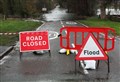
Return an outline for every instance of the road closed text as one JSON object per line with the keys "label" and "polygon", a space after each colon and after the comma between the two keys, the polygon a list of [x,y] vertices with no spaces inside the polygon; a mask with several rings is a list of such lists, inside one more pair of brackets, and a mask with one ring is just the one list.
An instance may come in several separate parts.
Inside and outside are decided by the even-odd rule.
{"label": "road closed text", "polygon": [[27,36],[26,39],[26,41],[22,43],[22,46],[26,47],[27,46],[43,46],[47,44],[47,42],[43,40],[43,37],[41,36]]}
{"label": "road closed text", "polygon": [[31,51],[44,50],[49,50],[50,48],[48,35],[48,31],[32,31],[28,32],[20,32],[20,51],[23,52]]}

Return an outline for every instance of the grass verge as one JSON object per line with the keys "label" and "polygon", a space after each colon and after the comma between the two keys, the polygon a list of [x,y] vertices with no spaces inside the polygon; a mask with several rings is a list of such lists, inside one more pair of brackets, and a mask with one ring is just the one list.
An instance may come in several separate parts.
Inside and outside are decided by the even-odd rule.
{"label": "grass verge", "polygon": [[79,22],[89,26],[93,26],[98,27],[96,26],[101,27],[107,27],[114,28],[116,32],[116,34],[120,36],[120,22],[116,22],[105,19],[105,20],[100,19],[96,17],[92,17],[90,18],[89,18],[85,20],[80,20]]}
{"label": "grass verge", "polygon": [[[0,20],[0,33],[13,32],[14,34],[14,32],[29,31],[34,30],[43,23],[39,22],[26,21],[17,19],[9,19],[7,20],[2,21],[4,20]],[[0,45],[3,46],[9,46],[14,44],[16,43],[14,42],[19,40],[19,35],[0,35]]]}

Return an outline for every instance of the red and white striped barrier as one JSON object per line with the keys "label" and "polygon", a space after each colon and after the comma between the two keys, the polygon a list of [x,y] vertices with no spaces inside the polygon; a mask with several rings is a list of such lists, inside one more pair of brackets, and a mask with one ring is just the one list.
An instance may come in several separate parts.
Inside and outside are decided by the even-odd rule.
{"label": "red and white striped barrier", "polygon": [[0,33],[0,35],[16,35],[20,33],[18,33]]}

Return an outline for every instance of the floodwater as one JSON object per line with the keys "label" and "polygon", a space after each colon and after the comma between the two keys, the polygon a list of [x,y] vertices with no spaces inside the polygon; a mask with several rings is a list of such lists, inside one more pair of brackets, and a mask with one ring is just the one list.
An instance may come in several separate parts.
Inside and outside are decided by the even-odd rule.
{"label": "floodwater", "polygon": [[67,13],[67,9],[63,9],[58,6],[55,6],[57,7],[52,10],[48,12],[50,13],[47,13],[43,14],[43,20],[48,21],[54,21],[67,20],[72,20],[76,18],[75,14],[71,13]]}
{"label": "floodwater", "polygon": [[[60,6],[55,6],[57,7],[47,13],[43,14],[43,15],[42,17],[44,21],[54,21],[67,20],[73,20],[77,19],[77,16],[73,13],[67,13],[67,9],[60,8]],[[117,10],[113,9],[106,9],[106,14],[110,13],[110,15],[120,15],[120,9],[115,9]],[[98,9],[96,15],[99,15],[100,13],[100,9]]]}

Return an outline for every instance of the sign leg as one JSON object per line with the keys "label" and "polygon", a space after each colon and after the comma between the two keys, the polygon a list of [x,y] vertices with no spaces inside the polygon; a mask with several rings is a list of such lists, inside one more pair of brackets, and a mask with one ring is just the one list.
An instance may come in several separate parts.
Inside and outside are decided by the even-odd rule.
{"label": "sign leg", "polygon": [[75,75],[77,73],[76,64],[76,58],[75,61]]}
{"label": "sign leg", "polygon": [[96,69],[98,69],[100,61],[99,59],[97,62]]}
{"label": "sign leg", "polygon": [[107,62],[108,65],[108,73],[110,73],[110,66],[109,55],[108,57],[108,61],[107,59],[108,63]]}
{"label": "sign leg", "polygon": [[51,50],[47,51],[49,52],[49,56],[51,56]]}
{"label": "sign leg", "polygon": [[79,68],[81,64],[80,65],[80,60],[79,63]]}
{"label": "sign leg", "polygon": [[22,58],[22,54],[24,53],[20,52],[19,51],[20,62]]}

